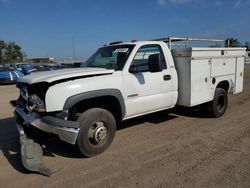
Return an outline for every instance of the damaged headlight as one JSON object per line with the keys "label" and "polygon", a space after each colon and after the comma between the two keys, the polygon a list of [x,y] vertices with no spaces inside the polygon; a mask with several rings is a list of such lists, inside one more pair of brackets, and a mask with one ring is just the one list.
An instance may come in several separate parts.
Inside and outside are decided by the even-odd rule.
{"label": "damaged headlight", "polygon": [[27,108],[30,112],[34,110],[38,112],[45,112],[46,110],[45,106],[44,101],[43,101],[35,94],[31,94],[33,95],[28,96],[27,104]]}

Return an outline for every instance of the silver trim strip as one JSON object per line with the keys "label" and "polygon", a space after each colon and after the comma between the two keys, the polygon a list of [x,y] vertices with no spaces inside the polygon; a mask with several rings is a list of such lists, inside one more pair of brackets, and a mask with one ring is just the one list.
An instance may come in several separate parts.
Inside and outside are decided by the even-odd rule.
{"label": "silver trim strip", "polygon": [[13,77],[11,72],[9,72],[9,74],[11,81],[13,81]]}

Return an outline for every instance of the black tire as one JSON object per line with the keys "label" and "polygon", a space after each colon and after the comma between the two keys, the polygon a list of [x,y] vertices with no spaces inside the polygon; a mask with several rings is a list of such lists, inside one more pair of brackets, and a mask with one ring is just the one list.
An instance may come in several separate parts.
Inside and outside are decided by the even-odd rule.
{"label": "black tire", "polygon": [[108,111],[104,109],[100,108],[92,108],[80,114],[82,115],[77,120],[80,124],[80,129],[79,134],[77,140],[77,145],[81,153],[86,157],[91,157],[99,154],[106,150],[111,144],[115,135],[116,127],[116,122],[114,116]]}
{"label": "black tire", "polygon": [[217,118],[222,116],[226,111],[228,104],[228,98],[227,93],[224,89],[220,88],[216,88],[214,97],[213,101],[209,102],[207,108],[208,108],[208,112],[210,116]]}

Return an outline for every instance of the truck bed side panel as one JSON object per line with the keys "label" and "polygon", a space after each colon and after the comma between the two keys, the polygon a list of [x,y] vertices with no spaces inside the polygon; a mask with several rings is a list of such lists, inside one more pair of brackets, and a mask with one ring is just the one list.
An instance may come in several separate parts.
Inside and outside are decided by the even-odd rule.
{"label": "truck bed side panel", "polygon": [[220,82],[225,81],[229,83],[229,92],[234,91],[231,93],[240,93],[243,89],[243,80],[244,62],[245,48],[204,48],[200,47],[196,48],[172,49],[172,53],[178,74],[178,78],[179,92],[177,104],[182,106],[186,106],[190,107],[205,103],[213,100],[214,95],[216,87]]}
{"label": "truck bed side panel", "polygon": [[178,99],[177,104],[179,105],[188,106],[190,105],[191,91],[190,78],[191,80],[191,69],[190,64],[188,59],[184,57],[178,57],[180,58],[175,58],[175,60],[176,64],[175,64],[177,72],[178,78]]}

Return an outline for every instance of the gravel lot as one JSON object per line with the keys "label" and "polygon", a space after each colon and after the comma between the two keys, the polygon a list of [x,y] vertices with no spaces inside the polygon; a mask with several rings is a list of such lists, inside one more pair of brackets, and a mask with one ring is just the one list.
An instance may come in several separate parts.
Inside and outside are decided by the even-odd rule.
{"label": "gravel lot", "polygon": [[20,146],[13,116],[13,108],[7,103],[12,99],[18,98],[18,91],[14,85],[6,86],[0,86],[0,174],[0,187],[220,187],[250,187],[250,66],[248,65],[245,70],[244,92],[238,95],[230,96],[229,101],[229,107],[226,113],[222,118],[216,119],[207,118],[202,114],[191,109],[181,108],[158,113],[128,121],[119,126],[114,142],[108,150],[102,154],[93,158],[87,159],[82,157],[73,146],[62,142],[57,139],[50,139],[46,136],[41,137],[40,142],[45,144],[44,153],[45,164],[55,171],[55,174],[50,178],[37,174],[27,172],[22,166],[19,152]]}

